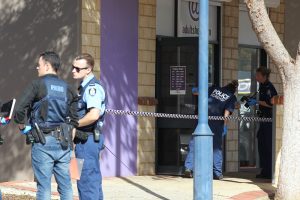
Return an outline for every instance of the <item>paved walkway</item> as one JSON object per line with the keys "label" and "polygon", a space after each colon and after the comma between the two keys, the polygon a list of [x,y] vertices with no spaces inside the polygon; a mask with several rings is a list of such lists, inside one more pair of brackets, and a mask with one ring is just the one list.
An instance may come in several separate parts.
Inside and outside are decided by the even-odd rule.
{"label": "paved walkway", "polygon": [[[103,185],[105,200],[179,200],[177,199],[186,200],[193,200],[193,179],[189,179],[173,176],[133,176],[135,177],[117,178],[105,178],[103,181]],[[252,200],[257,199],[261,200],[265,199],[269,199],[268,195],[274,193],[275,188],[271,186],[271,183],[257,179],[252,179],[251,176],[243,175],[246,178],[234,178],[237,174],[226,175],[223,181],[213,181],[213,200]],[[35,196],[36,187],[34,182],[8,182],[4,183],[0,183],[0,188],[4,194],[27,195]],[[55,183],[52,184],[52,199],[59,199]],[[78,199],[78,196],[75,182],[73,183],[74,193],[74,199]]]}

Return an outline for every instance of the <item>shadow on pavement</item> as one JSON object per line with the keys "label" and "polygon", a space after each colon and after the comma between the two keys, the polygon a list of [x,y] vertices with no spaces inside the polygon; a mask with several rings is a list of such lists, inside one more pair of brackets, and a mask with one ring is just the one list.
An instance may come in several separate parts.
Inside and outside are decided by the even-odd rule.
{"label": "shadow on pavement", "polygon": [[[263,179],[255,178],[256,174],[255,172],[251,171],[250,172],[246,172],[230,173],[226,173],[224,179],[222,180],[228,182],[241,183],[252,184],[257,186],[266,193],[267,193],[270,199],[274,199],[275,193],[277,188],[272,185],[272,180],[270,179]],[[235,179],[236,178],[238,179]]]}
{"label": "shadow on pavement", "polygon": [[121,177],[119,178],[134,186],[154,196],[160,199],[165,200],[171,200],[160,195],[145,187],[135,182],[133,182],[133,181],[123,177]]}

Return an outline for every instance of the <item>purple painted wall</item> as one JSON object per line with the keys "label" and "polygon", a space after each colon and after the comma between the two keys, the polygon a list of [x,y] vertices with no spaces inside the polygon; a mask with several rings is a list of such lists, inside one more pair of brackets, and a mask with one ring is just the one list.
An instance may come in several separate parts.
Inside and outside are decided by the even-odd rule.
{"label": "purple painted wall", "polygon": [[[101,79],[106,88],[108,96],[108,104],[107,108],[127,110],[137,110],[138,88],[138,0],[101,0]],[[101,166],[102,172],[104,176],[123,176],[136,175],[137,171],[137,119],[130,116],[116,116],[106,115],[104,132],[106,149],[102,152]]]}

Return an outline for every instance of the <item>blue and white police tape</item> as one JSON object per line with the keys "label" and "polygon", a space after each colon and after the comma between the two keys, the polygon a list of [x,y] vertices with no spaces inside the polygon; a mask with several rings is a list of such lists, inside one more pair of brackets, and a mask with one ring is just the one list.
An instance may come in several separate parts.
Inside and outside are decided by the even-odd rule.
{"label": "blue and white police tape", "polygon": [[[147,112],[131,111],[121,110],[107,109],[104,111],[108,114],[115,115],[127,115],[141,117],[147,117],[164,118],[183,119],[198,119],[198,115],[192,115],[178,114],[158,113]],[[272,118],[251,117],[243,117],[231,116],[224,118],[226,117],[220,116],[208,116],[208,119],[211,120],[224,120],[237,121],[256,122],[272,122]]]}

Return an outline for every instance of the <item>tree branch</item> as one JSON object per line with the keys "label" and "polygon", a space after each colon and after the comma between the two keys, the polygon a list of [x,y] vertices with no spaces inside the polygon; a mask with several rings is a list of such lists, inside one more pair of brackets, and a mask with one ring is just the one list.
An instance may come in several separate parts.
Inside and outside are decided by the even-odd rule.
{"label": "tree branch", "polygon": [[299,42],[298,46],[296,58],[296,66],[300,66],[297,64],[299,64],[300,60],[300,44]]}
{"label": "tree branch", "polygon": [[275,64],[276,65],[283,80],[288,79],[292,74],[292,70],[291,65],[295,65],[295,60],[291,57],[280,39],[271,22],[266,9],[265,5],[264,0],[245,0],[247,7],[251,23],[252,23],[253,29],[257,34],[259,40],[261,44]]}

